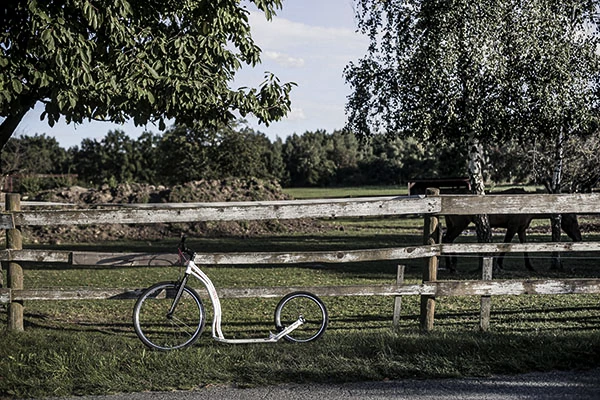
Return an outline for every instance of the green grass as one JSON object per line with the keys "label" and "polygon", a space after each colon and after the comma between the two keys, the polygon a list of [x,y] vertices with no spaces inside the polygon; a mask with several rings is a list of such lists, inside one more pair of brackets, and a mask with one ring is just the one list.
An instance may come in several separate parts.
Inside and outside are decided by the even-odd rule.
{"label": "green grass", "polygon": [[396,186],[369,186],[348,188],[344,187],[332,187],[322,188],[318,187],[312,188],[284,188],[283,192],[295,199],[333,198],[359,197],[380,196],[387,196],[406,195],[408,190],[406,185],[400,185]]}
{"label": "green grass", "polygon": [[[405,196],[408,192],[408,185],[397,185],[395,186],[373,186],[351,187],[329,187],[323,188],[319,187],[303,188],[284,188],[283,192],[295,199],[341,198],[354,197],[387,196]],[[491,192],[497,192],[517,186],[513,185],[502,184],[487,188]],[[537,186],[519,186],[530,192],[543,192],[543,187]]]}
{"label": "green grass", "polygon": [[[198,342],[187,350],[163,353],[147,350],[133,332],[131,320],[133,301],[30,301],[25,304],[25,333],[6,333],[6,312],[0,312],[0,397],[30,398],[154,390],[192,389],[211,384],[235,384],[243,387],[291,382],[338,382],[387,379],[482,376],[562,369],[586,369],[600,366],[600,295],[566,295],[562,296],[497,296],[492,299],[491,331],[483,333],[478,331],[480,298],[474,296],[437,298],[434,332],[424,334],[419,331],[420,297],[404,296],[400,324],[395,330],[392,326],[393,297],[323,297],[330,313],[330,326],[323,338],[310,344],[221,345],[210,338],[210,323]],[[331,230],[315,235],[282,235],[258,237],[191,238],[188,245],[202,251],[289,251],[354,249],[412,245],[421,243],[422,220],[418,218],[362,218],[329,221]],[[395,282],[397,261],[348,264],[328,264],[259,266],[206,266],[206,272],[219,287],[386,284]],[[26,287],[144,287],[158,281],[176,279],[181,270],[176,267],[75,269],[65,265],[44,265],[24,264]],[[273,312],[278,299],[223,299],[223,331],[228,338],[264,337],[273,329]],[[532,256],[537,272],[526,272],[520,253],[507,258],[504,271],[495,276],[499,279],[533,279],[553,277],[599,278],[597,254],[574,254],[563,255],[566,272],[549,272],[549,254]],[[64,245],[60,248],[92,249],[99,251],[172,251],[177,244],[175,239],[159,243],[104,243],[100,245]],[[440,270],[439,279],[478,279],[478,259],[461,257],[456,276]],[[424,261],[406,261],[406,283],[420,282]],[[542,228],[541,234],[530,235],[530,241],[549,240]],[[598,233],[586,232],[585,240],[600,240]],[[474,236],[463,236],[460,241],[475,241]]]}
{"label": "green grass", "polygon": [[[418,330],[418,299],[407,297],[401,325],[396,331],[390,328],[391,298],[326,298],[332,316],[330,329],[320,341],[302,345],[280,343],[269,345],[223,345],[212,341],[206,333],[191,349],[167,353],[146,350],[130,329],[128,321],[131,305],[123,301],[98,304],[100,302],[54,303],[54,311],[39,309],[29,311],[27,332],[18,334],[10,333],[2,335],[0,385],[3,394],[18,397],[60,396],[155,390],[193,389],[212,384],[235,384],[242,387],[291,382],[337,382],[413,378],[472,377],[503,373],[508,374],[556,369],[577,369],[597,367],[600,361],[599,296],[575,296],[568,300],[531,299],[525,303],[507,298],[494,299],[493,330],[487,334],[476,331],[478,298],[466,298],[457,302],[444,299],[439,301],[435,332],[421,335]],[[267,322],[271,317],[272,301],[251,300],[227,301],[225,334],[230,337],[261,336],[269,327]]]}

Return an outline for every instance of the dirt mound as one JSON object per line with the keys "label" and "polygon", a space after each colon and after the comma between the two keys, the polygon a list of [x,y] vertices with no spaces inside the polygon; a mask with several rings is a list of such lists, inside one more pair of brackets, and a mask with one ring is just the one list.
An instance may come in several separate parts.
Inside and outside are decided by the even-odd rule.
{"label": "dirt mound", "polygon": [[158,186],[143,184],[121,184],[115,187],[104,185],[99,188],[85,188],[77,186],[40,192],[33,200],[45,201],[64,202],[82,205],[146,203],[218,202],[233,201],[244,201],[277,200],[290,199],[282,191],[281,187],[277,182],[254,179],[247,180],[237,179],[227,180],[206,180],[194,181],[181,185],[177,185],[170,188],[163,186]]}
{"label": "dirt mound", "polygon": [[[78,208],[117,204],[148,203],[181,203],[204,202],[253,201],[284,200],[289,198],[283,191],[277,182],[254,179],[244,180],[238,179],[226,180],[201,180],[171,187],[137,184],[122,184],[115,187],[103,186],[99,188],[86,188],[75,186],[41,192],[31,200],[71,203]],[[280,221],[276,220],[260,221],[182,223],[172,224],[117,224],[90,226],[23,227],[25,240],[35,243],[53,244],[74,242],[85,243],[119,240],[156,240],[177,237],[182,231],[191,236],[251,236],[276,233],[297,232],[317,232],[327,229],[327,224],[319,221],[303,219]]]}

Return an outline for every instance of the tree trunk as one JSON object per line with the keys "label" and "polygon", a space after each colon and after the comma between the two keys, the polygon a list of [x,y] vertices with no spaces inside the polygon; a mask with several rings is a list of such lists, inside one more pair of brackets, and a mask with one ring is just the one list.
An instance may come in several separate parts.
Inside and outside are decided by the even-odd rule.
{"label": "tree trunk", "polygon": [[29,110],[29,108],[25,107],[18,112],[8,116],[6,118],[0,125],[0,153],[8,141],[11,137],[21,121],[26,114]]}
{"label": "tree trunk", "polygon": [[[17,112],[11,115],[7,116],[5,120],[0,124],[0,156],[5,146],[26,114],[33,105],[30,107],[23,107]],[[0,164],[0,176],[2,173],[2,168]]]}
{"label": "tree trunk", "polygon": [[[550,186],[550,192],[553,194],[561,193],[562,189],[562,174],[564,158],[564,135],[562,127],[556,141],[555,162],[554,169]],[[561,215],[552,215],[551,220],[552,242],[561,242]],[[562,270],[563,266],[559,251],[552,253],[551,270]]]}
{"label": "tree trunk", "polygon": [[[485,183],[483,175],[484,158],[483,155],[483,147],[477,138],[471,138],[469,142],[469,154],[468,169],[472,193],[478,195],[485,195]],[[477,237],[479,243],[492,243],[492,234],[488,214],[480,214],[475,216],[475,221]],[[480,266],[482,269],[483,265],[482,260],[480,260]]]}

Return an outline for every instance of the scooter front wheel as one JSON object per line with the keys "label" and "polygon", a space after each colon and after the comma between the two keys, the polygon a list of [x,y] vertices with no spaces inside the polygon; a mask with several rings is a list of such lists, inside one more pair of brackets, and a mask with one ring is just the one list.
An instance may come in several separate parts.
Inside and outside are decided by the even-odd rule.
{"label": "scooter front wheel", "polygon": [[322,336],[325,331],[328,324],[328,313],[324,303],[314,294],[307,292],[293,292],[282,298],[275,309],[275,324],[278,331],[280,332],[301,318],[304,323],[284,337],[288,341],[301,343],[308,342],[315,340]]}

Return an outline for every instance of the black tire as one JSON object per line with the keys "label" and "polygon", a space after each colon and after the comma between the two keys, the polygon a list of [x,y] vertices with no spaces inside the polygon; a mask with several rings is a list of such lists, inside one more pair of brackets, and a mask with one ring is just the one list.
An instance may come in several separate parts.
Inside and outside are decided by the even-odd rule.
{"label": "black tire", "polygon": [[193,344],[199,337],[204,327],[205,321],[205,311],[199,295],[191,288],[186,285],[172,317],[167,315],[177,292],[178,287],[177,283],[169,282],[161,282],[150,287],[141,294],[134,307],[133,320],[135,332],[144,344],[153,349],[164,351],[184,348]]}
{"label": "black tire", "polygon": [[326,329],[328,322],[328,313],[324,303],[315,295],[307,292],[293,292],[282,298],[275,309],[275,324],[278,331],[280,332],[286,327],[297,321],[300,316],[306,321],[301,326],[284,337],[287,341],[302,343],[309,342],[317,339],[322,336]]}

